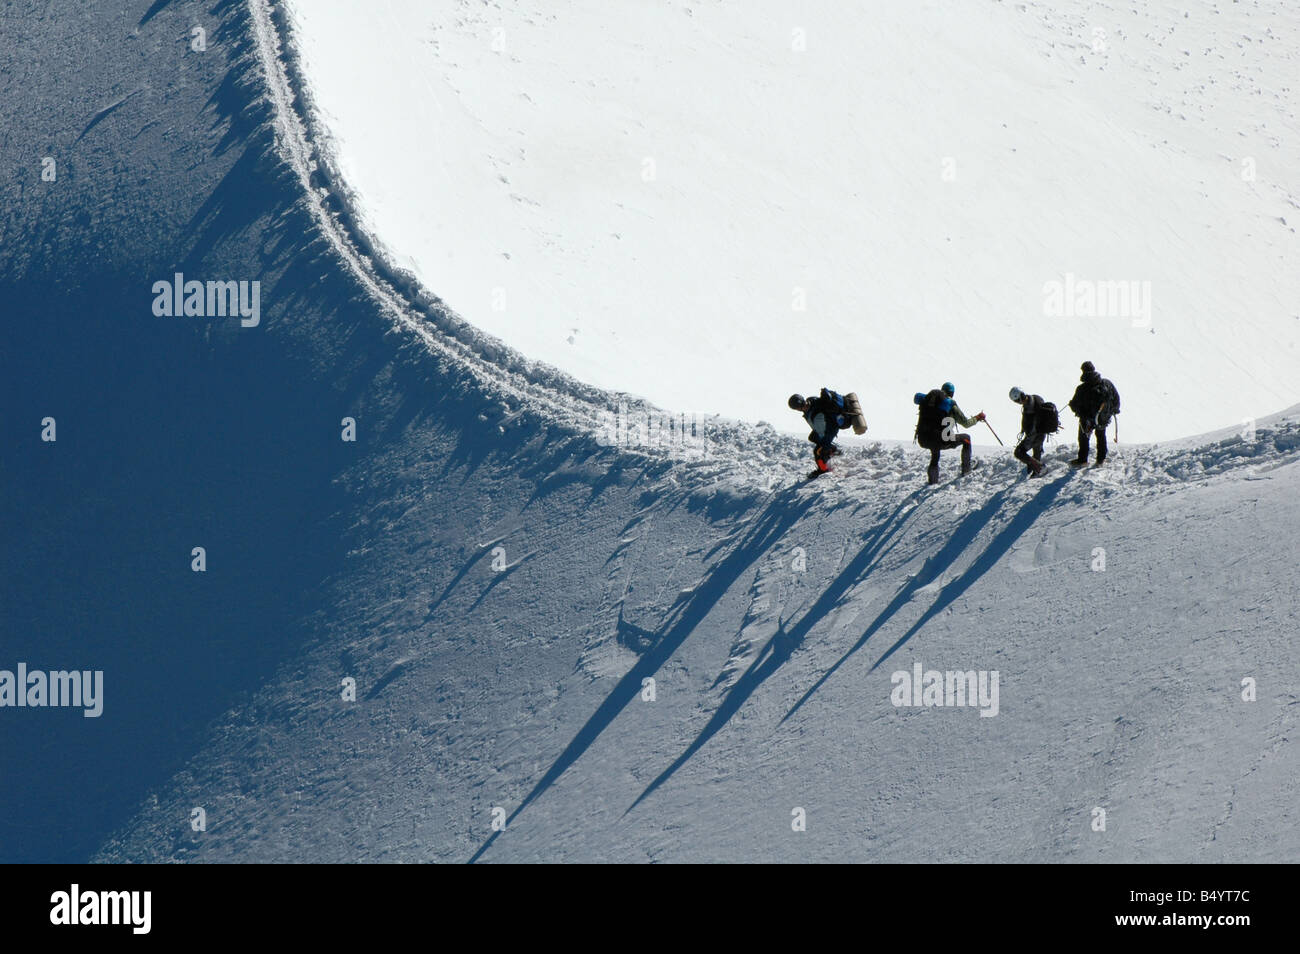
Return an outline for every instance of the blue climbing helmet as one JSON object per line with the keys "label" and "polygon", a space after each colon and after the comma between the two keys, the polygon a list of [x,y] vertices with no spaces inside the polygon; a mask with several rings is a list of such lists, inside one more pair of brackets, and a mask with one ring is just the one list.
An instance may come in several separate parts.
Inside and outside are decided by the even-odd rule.
{"label": "blue climbing helmet", "polygon": [[950,398],[955,395],[955,386],[950,382],[945,382],[942,386],[941,390]]}

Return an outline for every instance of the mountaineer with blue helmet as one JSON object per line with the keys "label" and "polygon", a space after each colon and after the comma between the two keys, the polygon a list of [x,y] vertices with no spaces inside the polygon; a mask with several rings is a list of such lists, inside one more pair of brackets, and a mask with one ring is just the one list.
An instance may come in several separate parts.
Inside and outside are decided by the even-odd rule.
{"label": "mountaineer with blue helmet", "polygon": [[914,395],[914,403],[920,407],[915,437],[919,445],[931,451],[931,458],[927,473],[929,485],[938,483],[940,453],[945,449],[961,448],[961,474],[966,475],[973,467],[970,435],[956,433],[956,426],[969,428],[986,418],[982,411],[971,417],[966,416],[954,400],[955,386],[950,382],[945,382],[941,388]]}

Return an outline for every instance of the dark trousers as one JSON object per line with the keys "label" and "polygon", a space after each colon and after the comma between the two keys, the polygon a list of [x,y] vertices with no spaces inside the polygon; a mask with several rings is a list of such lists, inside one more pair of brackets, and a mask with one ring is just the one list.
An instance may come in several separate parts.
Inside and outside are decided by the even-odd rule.
{"label": "dark trousers", "polygon": [[1109,422],[1099,424],[1094,428],[1089,428],[1086,423],[1081,421],[1078,432],[1078,441],[1079,447],[1078,460],[1083,461],[1088,458],[1090,450],[1090,431],[1095,430],[1097,442],[1097,463],[1102,463],[1106,458],[1108,451],[1106,428]]}
{"label": "dark trousers", "polygon": [[1041,461],[1046,435],[1031,432],[1026,435],[1016,447],[1014,453],[1015,458],[1025,463],[1030,469],[1030,450],[1034,460]]}
{"label": "dark trousers", "polygon": [[961,459],[963,472],[969,469],[971,461],[971,441],[969,435],[961,434],[953,441],[942,442],[930,448],[931,452],[931,459],[927,472],[929,484],[938,483],[940,452],[945,449],[961,448]]}

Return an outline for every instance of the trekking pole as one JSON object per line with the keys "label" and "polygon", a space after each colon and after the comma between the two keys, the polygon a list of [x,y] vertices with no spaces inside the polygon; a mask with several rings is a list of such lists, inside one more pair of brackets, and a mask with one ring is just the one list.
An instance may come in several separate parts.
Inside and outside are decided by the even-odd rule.
{"label": "trekking pole", "polygon": [[1113,418],[1115,425],[1115,441],[1117,445],[1119,443],[1118,438],[1118,414],[1114,414]]}
{"label": "trekking pole", "polygon": [[[1005,446],[991,426],[986,418],[983,422],[989,429],[995,438],[998,442],[1000,446]],[[1117,436],[1116,438],[1117,442],[1118,440]]]}

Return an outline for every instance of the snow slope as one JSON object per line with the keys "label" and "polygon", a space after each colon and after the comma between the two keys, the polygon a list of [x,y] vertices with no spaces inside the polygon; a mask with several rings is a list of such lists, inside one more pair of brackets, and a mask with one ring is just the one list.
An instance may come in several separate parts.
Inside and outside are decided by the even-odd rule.
{"label": "snow slope", "polygon": [[[0,709],[0,848],[4,860],[202,861],[821,860],[1255,861],[1295,858],[1295,583],[1300,408],[1230,430],[1154,446],[1121,444],[1107,470],[1069,473],[1056,446],[1047,479],[1027,482],[1001,449],[980,447],[985,466],[969,478],[923,489],[921,452],[902,442],[859,442],[833,477],[806,484],[807,443],[764,426],[710,418],[689,447],[612,446],[603,413],[617,399],[485,337],[379,256],[298,115],[281,9],[254,2],[25,6],[6,25],[0,76],[24,97],[4,97],[5,217],[0,220],[0,296],[20,319],[0,324],[3,456],[0,460],[0,664],[104,669],[105,713]],[[174,273],[262,280],[262,324],[154,317],[149,286]],[[999,712],[893,706],[891,674],[922,667],[998,671]],[[38,178],[43,154],[60,159],[56,184]],[[197,23],[213,40],[201,56],[187,45]],[[42,417],[58,418],[58,442],[39,441]],[[189,571],[195,544],[208,548],[207,573]],[[356,419],[358,441],[339,440],[343,417]],[[191,829],[193,808],[206,810],[206,831]],[[97,37],[93,57],[73,41]]]}
{"label": "snow slope", "polygon": [[[793,433],[799,425],[783,398],[824,385],[861,394],[876,437],[911,438],[911,394],[952,378],[968,411],[987,409],[1004,431],[1015,427],[1005,395],[1013,383],[1064,403],[1084,359],[1093,360],[1124,393],[1131,440],[1163,440],[1260,417],[1300,401],[1300,269],[1295,226],[1300,199],[1296,75],[1300,62],[1300,14],[1287,2],[1150,4],[888,0],[884,2],[519,0],[513,3],[293,0],[288,4],[327,158],[351,193],[368,230],[465,319],[525,353],[601,387],[634,393],[674,410],[772,422]],[[1052,318],[1045,287],[1072,277],[1072,300],[1106,282],[1135,282],[1140,301]]]}
{"label": "snow slope", "polygon": [[[1024,481],[1007,462],[931,491],[920,487],[917,454],[881,448],[851,460],[836,482],[798,483],[799,463],[770,460],[788,482],[769,493],[737,486],[728,473],[702,478],[683,466],[611,461],[608,451],[525,424],[478,458],[457,458],[454,434],[439,426],[357,464],[342,479],[368,506],[348,535],[347,569],[323,597],[317,642],[216,724],[206,746],[98,856],[104,860],[292,861],[1286,861],[1295,858],[1296,671],[1294,580],[1300,408],[1244,443],[1234,434],[1162,458],[1135,452],[1118,469]],[[972,709],[896,709],[890,702],[892,672],[932,669],[998,671],[999,713],[987,719]],[[206,805],[214,826],[201,837],[175,833],[188,805]],[[339,701],[340,676],[358,679],[358,703]],[[1242,701],[1242,679],[1256,680],[1259,701]],[[806,810],[807,832],[790,830],[794,809]],[[1107,811],[1106,832],[1091,831],[1094,808]],[[495,807],[509,820],[502,835],[491,832]],[[500,464],[526,459],[522,474]]]}

